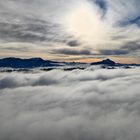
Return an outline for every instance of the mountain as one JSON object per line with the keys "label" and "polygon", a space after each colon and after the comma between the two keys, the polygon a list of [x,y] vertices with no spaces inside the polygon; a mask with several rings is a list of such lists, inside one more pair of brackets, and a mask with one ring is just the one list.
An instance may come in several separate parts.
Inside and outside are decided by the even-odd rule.
{"label": "mountain", "polygon": [[94,62],[90,64],[93,65],[106,65],[113,66],[117,64],[118,63],[116,63],[113,61],[109,59],[106,59],[98,62]]}
{"label": "mountain", "polygon": [[44,60],[40,58],[35,58],[25,59],[10,57],[11,58],[6,58],[0,59],[0,67],[4,67],[19,68],[29,68],[42,67],[57,66],[58,66],[58,62],[46,60]]}
{"label": "mountain", "polygon": [[0,67],[7,68],[16,68],[14,69],[26,68],[24,69],[33,68],[44,67],[49,68],[51,67],[52,68],[56,67],[61,66],[68,68],[72,68],[76,69],[78,68],[82,69],[80,68],[85,68],[89,66],[96,65],[103,65],[103,67],[114,67],[112,68],[119,67],[123,67],[128,68],[132,66],[140,66],[139,64],[126,64],[116,63],[110,59],[106,59],[98,62],[94,62],[89,64],[85,63],[75,62],[61,62],[46,60],[41,59],[43,58],[37,58],[23,59],[19,58],[9,57],[10,58],[6,58],[0,59]]}

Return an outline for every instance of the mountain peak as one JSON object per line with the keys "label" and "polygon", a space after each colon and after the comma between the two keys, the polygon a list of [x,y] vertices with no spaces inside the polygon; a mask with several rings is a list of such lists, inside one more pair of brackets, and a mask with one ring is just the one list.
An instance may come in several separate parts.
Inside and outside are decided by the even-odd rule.
{"label": "mountain peak", "polygon": [[30,58],[30,60],[43,60],[43,59],[39,57],[34,57],[36,58]]}
{"label": "mountain peak", "polygon": [[110,59],[106,59],[102,61],[103,63],[108,64],[114,64],[116,63],[112,60]]}
{"label": "mountain peak", "polygon": [[116,64],[113,60],[109,59],[107,59],[97,62],[91,63],[91,65],[115,65]]}
{"label": "mountain peak", "polygon": [[25,59],[28,60],[38,62],[43,62],[46,61],[41,58],[37,57],[36,57],[35,58]]}

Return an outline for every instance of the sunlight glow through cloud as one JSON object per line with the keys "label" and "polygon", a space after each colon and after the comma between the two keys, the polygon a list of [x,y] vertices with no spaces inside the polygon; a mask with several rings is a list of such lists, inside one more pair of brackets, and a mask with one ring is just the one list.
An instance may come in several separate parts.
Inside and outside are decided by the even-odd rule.
{"label": "sunlight glow through cloud", "polygon": [[[8,55],[11,50],[11,56],[15,56],[18,53],[22,53],[21,57],[28,57],[27,56],[35,57],[35,54],[31,50],[38,51],[38,57],[41,57],[49,59],[60,59],[63,61],[65,57],[73,58],[73,55],[66,55],[63,58],[59,57],[61,54],[54,55],[54,50],[62,49],[69,50],[69,47],[73,47],[75,51],[80,50],[86,50],[91,52],[90,55],[85,55],[86,59],[92,56],[93,58],[102,57],[114,57],[114,59],[120,57],[125,59],[126,57],[135,59],[134,63],[139,61],[140,47],[132,51],[133,47],[135,48],[135,44],[140,46],[140,26],[139,22],[140,4],[139,0],[129,0],[125,1],[119,0],[77,0],[79,1],[72,0],[68,2],[67,0],[33,0],[29,5],[27,0],[18,1],[16,0],[2,0],[0,3],[0,51],[4,53],[0,55],[0,57],[8,56]],[[20,52],[20,48],[22,48],[23,44],[27,48],[26,52]],[[130,50],[124,50],[124,46],[129,45],[127,44],[131,44]],[[106,56],[108,55],[100,52],[105,52],[105,50],[108,50],[110,55]],[[19,45],[18,47],[13,45],[14,43]],[[132,48],[132,41],[134,43]],[[31,46],[38,46],[36,48]],[[78,42],[73,44],[72,42]],[[122,52],[119,55],[118,52]]]}

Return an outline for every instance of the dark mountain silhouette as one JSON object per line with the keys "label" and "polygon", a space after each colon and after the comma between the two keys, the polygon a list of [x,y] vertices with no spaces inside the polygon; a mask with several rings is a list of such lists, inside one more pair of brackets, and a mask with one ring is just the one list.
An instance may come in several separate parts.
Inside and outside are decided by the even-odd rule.
{"label": "dark mountain silhouette", "polygon": [[113,61],[109,59],[106,59],[98,62],[91,63],[91,65],[106,65],[115,66],[113,65],[118,64]]}
{"label": "dark mountain silhouette", "polygon": [[90,64],[93,65],[102,65],[106,67],[111,66],[113,68],[117,67],[130,68],[133,66],[133,67],[138,66],[140,66],[140,64],[127,64],[121,63],[117,63],[110,59],[106,59],[98,62],[94,62]]}
{"label": "dark mountain silhouette", "polygon": [[19,68],[30,68],[41,67],[56,66],[58,65],[58,62],[46,60],[44,60],[40,58],[33,58],[27,59],[15,58],[12,57],[8,58],[0,59],[0,67],[4,67]]}
{"label": "dark mountain silhouette", "polygon": [[[61,62],[46,60],[41,59],[43,58],[37,58],[23,59],[19,58],[9,57],[10,58],[6,58],[0,59],[0,67],[15,68],[26,68],[24,69],[32,68],[43,67],[47,67],[64,66],[74,66],[75,68],[80,67],[81,69],[83,65],[86,65],[87,66],[87,64],[86,63],[72,62]],[[91,66],[94,65],[102,65],[106,67],[108,66],[112,66],[112,67],[116,66],[120,67],[122,66],[126,67],[133,66],[140,66],[139,64],[126,64],[116,63],[113,61],[109,59],[107,59],[97,62],[95,62],[88,64],[88,67],[90,64]]]}

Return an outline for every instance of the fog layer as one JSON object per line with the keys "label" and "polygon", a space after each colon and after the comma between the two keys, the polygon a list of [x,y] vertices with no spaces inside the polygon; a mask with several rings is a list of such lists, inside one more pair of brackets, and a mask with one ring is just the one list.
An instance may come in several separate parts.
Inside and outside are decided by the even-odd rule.
{"label": "fog layer", "polygon": [[140,71],[139,67],[134,69],[117,69],[113,70],[99,69],[76,70],[70,71],[54,70],[47,72],[32,73],[28,74],[24,73],[0,73],[0,139],[3,140],[139,140],[140,138]]}

